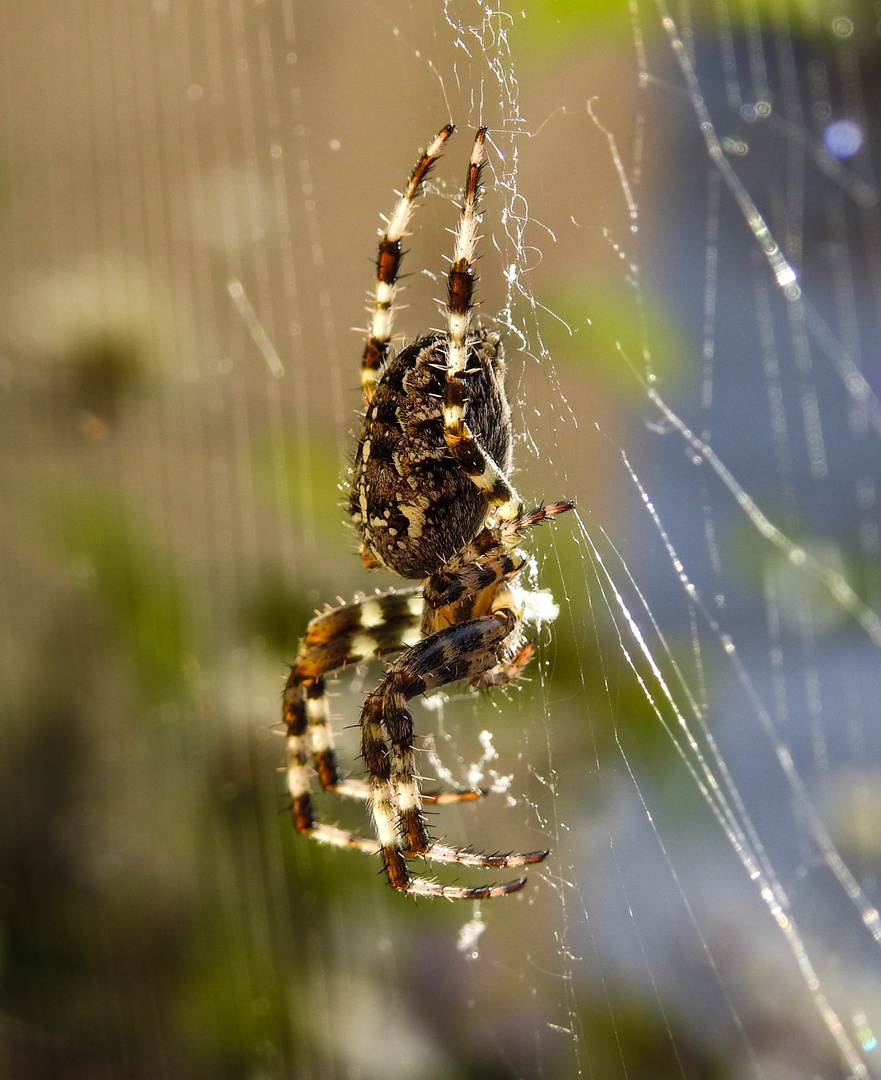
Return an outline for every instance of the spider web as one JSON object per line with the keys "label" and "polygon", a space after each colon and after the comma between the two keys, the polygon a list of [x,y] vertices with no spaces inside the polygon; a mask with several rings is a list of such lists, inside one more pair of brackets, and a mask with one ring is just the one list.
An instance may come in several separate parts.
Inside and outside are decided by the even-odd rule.
{"label": "spider web", "polygon": [[[344,1076],[881,1077],[877,825],[881,809],[878,320],[881,304],[881,241],[875,181],[876,31],[869,10],[820,4],[541,4],[513,11],[478,3],[195,3],[39,0],[3,8],[2,334],[4,565],[0,586],[5,684],[0,820],[3,1047],[9,1075]],[[435,325],[472,128],[486,123],[490,140],[480,266],[481,318],[504,328],[517,426],[517,486],[527,500],[575,499],[579,508],[532,538],[531,583],[552,590],[561,613],[539,629],[529,680],[490,696],[449,689],[413,706],[431,777],[494,794],[432,818],[436,834],[483,850],[553,848],[520,896],[478,905],[413,904],[383,888],[373,861],[297,839],[282,807],[276,690],[313,609],[394,581],[364,572],[343,521],[341,485],[357,425],[359,335],[345,333],[369,286],[378,219],[431,135],[450,118],[459,125],[416,212],[396,333],[410,339]],[[333,685],[342,762],[358,768],[355,717],[378,669],[367,666]],[[364,828],[360,808],[322,800],[328,820]],[[478,871],[435,868],[473,885]]]}

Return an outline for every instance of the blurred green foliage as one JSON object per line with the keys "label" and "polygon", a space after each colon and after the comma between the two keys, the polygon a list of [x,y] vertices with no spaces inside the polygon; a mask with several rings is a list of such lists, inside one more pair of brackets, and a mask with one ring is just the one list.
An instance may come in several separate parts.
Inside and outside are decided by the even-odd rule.
{"label": "blurred green foliage", "polygon": [[[544,327],[546,343],[556,365],[563,371],[589,378],[591,383],[607,388],[624,404],[642,404],[645,399],[643,381],[649,372],[667,392],[685,383],[695,372],[694,351],[670,307],[643,288],[638,305],[635,296],[617,285],[593,278],[589,280],[570,280],[549,291],[549,306],[559,318],[546,320]],[[650,358],[646,351],[650,341]]]}
{"label": "blurred green foliage", "polygon": [[150,548],[144,531],[127,511],[119,495],[82,490],[74,495],[58,492],[49,502],[51,517],[44,522],[44,532],[73,571],[82,588],[94,596],[113,623],[113,633],[125,642],[130,658],[136,666],[148,700],[161,701],[180,693],[186,682],[186,667],[195,645],[194,612],[187,607],[169,555]]}

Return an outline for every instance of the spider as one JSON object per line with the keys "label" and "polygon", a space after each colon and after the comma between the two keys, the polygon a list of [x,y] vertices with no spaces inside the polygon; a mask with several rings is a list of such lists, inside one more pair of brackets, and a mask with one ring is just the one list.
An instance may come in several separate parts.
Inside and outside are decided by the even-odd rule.
{"label": "spider", "polygon": [[[502,343],[497,332],[472,325],[475,255],[486,128],[477,130],[469,162],[452,262],[447,273],[446,331],[429,333],[394,355],[389,350],[403,238],[417,197],[454,126],[445,125],[417,163],[379,242],[371,323],[361,364],[366,411],[351,477],[350,514],[360,537],[360,553],[367,568],[383,567],[421,585],[373,595],[319,614],[310,622],[284,689],[284,717],[287,733],[287,783],[297,830],[327,844],[380,853],[389,885],[405,893],[455,899],[478,899],[514,893],[525,885],[525,876],[499,885],[453,886],[410,874],[409,858],[490,868],[519,867],[544,860],[547,850],[518,854],[481,854],[430,840],[421,806],[478,798],[481,791],[420,792],[409,699],[461,679],[480,689],[503,685],[519,676],[535,648],[522,634],[524,592],[511,588],[526,559],[516,545],[529,529],[574,507],[568,500],[525,512],[511,483],[512,441],[511,411],[505,393]],[[361,708],[361,749],[370,782],[343,777],[335,759],[324,677],[335,669],[400,651]],[[376,840],[341,830],[316,819],[310,793],[313,770],[324,789],[371,804]]]}

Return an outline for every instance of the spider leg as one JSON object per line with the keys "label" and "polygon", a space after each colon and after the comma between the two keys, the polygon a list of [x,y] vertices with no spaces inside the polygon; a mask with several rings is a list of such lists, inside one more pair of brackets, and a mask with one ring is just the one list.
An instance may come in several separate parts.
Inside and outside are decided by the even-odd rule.
{"label": "spider leg", "polygon": [[465,371],[467,364],[466,338],[470,328],[474,282],[474,261],[478,229],[480,221],[477,209],[481,175],[485,162],[484,146],[487,129],[482,126],[477,132],[471,153],[463,196],[462,214],[456,235],[453,258],[448,273],[448,330],[450,340],[448,370],[450,376],[458,376]]}
{"label": "spider leg", "polygon": [[[423,622],[423,632],[427,634],[438,627],[432,625],[432,612],[470,598],[477,600],[489,590],[489,595],[494,596],[493,586],[512,580],[524,566],[524,557],[515,548],[526,531],[575,507],[571,501],[563,501],[546,506],[540,506],[511,520],[503,520],[499,524],[485,527],[466,545],[449,559],[426,583],[423,593],[426,605],[426,611]],[[456,610],[457,622],[462,620],[461,610]]]}
{"label": "spider leg", "polygon": [[[491,610],[517,605],[505,586],[515,578],[524,565],[524,556],[515,548],[527,530],[574,508],[569,500],[540,507],[511,520],[485,527],[473,540],[452,557],[427,581],[423,591],[425,602],[422,630],[425,637],[443,626],[462,622]],[[481,690],[503,685],[516,679],[529,661],[534,650],[534,643],[528,642],[518,645],[511,634],[504,654],[496,664],[473,676],[470,683]]]}
{"label": "spider leg", "polygon": [[[327,703],[324,675],[346,665],[407,648],[421,637],[420,624],[424,605],[418,588],[385,593],[325,612],[311,621],[285,686],[283,713],[287,731],[287,778],[296,828],[335,846],[357,847],[374,852],[377,844],[322,824],[315,820],[311,797],[312,762],[324,789],[365,801],[372,799],[371,786],[361,781],[341,777],[337,764]],[[481,791],[451,791],[426,794],[424,800],[441,804],[480,798]]]}
{"label": "spider leg", "polygon": [[370,403],[386,360],[393,321],[393,307],[397,289],[397,281],[403,252],[402,243],[413,208],[414,200],[420,191],[445,142],[454,131],[454,125],[448,124],[439,132],[412,171],[407,187],[401,194],[380,241],[376,265],[376,283],[371,324],[362,360],[362,385],[366,404]]}
{"label": "spider leg", "polygon": [[[438,805],[444,805],[466,801],[476,801],[485,795],[486,791],[482,789],[465,790],[437,791],[421,792],[421,798],[423,802]],[[327,789],[339,794],[366,802],[371,801],[373,796],[371,785],[365,781],[347,777]],[[496,682],[492,685],[501,685]]]}
{"label": "spider leg", "polygon": [[487,129],[481,126],[475,137],[465,185],[461,217],[456,234],[453,257],[448,274],[448,293],[447,308],[449,352],[443,403],[444,437],[451,454],[476,486],[485,493],[499,521],[517,518],[521,511],[521,500],[499,466],[481,446],[464,421],[468,394],[466,385],[468,356],[467,337],[470,328],[475,278],[474,265],[479,223],[478,204],[481,174],[485,163],[484,143]]}
{"label": "spider leg", "polygon": [[475,679],[498,665],[499,651],[518,624],[519,618],[514,610],[504,606],[493,613],[447,627],[418,642],[389,667],[379,687],[367,698],[362,713],[362,752],[371,775],[373,792],[372,807],[382,857],[390,885],[400,891],[458,899],[474,899],[502,895],[520,890],[525,883],[524,877],[496,886],[461,887],[440,885],[427,879],[411,877],[405,858],[414,855],[477,866],[520,866],[544,860],[547,851],[504,855],[485,855],[431,843],[426,831],[417,781],[412,717],[405,704],[412,698],[432,689],[463,679]]}
{"label": "spider leg", "polygon": [[379,595],[320,614],[310,622],[285,686],[283,702],[283,716],[287,731],[287,779],[297,831],[313,832],[318,826],[313,813],[310,791],[312,760],[323,788],[346,793],[347,782],[341,778],[337,765],[326,697],[325,674],[351,663],[404,648],[419,637],[418,622],[423,604],[416,589]]}

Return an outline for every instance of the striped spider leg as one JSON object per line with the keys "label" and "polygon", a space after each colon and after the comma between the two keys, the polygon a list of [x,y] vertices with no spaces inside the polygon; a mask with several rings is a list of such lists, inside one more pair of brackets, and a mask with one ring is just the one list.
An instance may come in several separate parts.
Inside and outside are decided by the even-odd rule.
{"label": "striped spider leg", "polygon": [[476,134],[468,167],[460,221],[456,234],[454,253],[448,274],[448,296],[446,305],[449,343],[443,399],[444,436],[448,449],[465,474],[486,497],[493,508],[495,521],[516,519],[521,512],[521,501],[504,470],[480,444],[464,419],[469,402],[468,377],[475,369],[468,346],[468,337],[472,320],[475,278],[474,265],[479,223],[478,205],[481,175],[485,164],[485,148],[486,128],[481,127]]}
{"label": "striped spider leg", "polygon": [[[318,614],[310,623],[285,685],[283,711],[286,728],[288,786],[296,829],[326,843],[377,852],[376,842],[316,821],[311,798],[311,779],[314,772],[324,790],[364,801],[372,799],[370,785],[341,775],[337,763],[326,695],[326,675],[345,666],[405,649],[421,638],[420,626],[425,606],[419,588],[382,593]],[[440,804],[479,798],[482,791],[465,791],[424,793],[423,800]]]}
{"label": "striped spider leg", "polygon": [[369,405],[387,359],[392,328],[398,276],[403,255],[402,243],[412,212],[415,200],[448,138],[453,134],[455,127],[451,123],[442,128],[415,166],[408,182],[387,222],[387,228],[380,240],[376,265],[376,283],[373,302],[371,323],[362,359],[362,385],[365,401]]}

